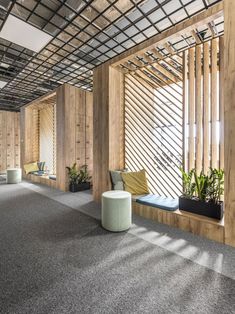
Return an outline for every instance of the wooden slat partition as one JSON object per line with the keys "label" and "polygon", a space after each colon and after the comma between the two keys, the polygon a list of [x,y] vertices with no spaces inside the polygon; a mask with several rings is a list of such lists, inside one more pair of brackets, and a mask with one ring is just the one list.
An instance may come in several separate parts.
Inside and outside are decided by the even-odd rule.
{"label": "wooden slat partition", "polygon": [[[218,97],[222,82],[222,76],[219,80],[219,71],[223,65],[218,67],[223,52],[219,53],[218,38],[215,38],[210,41],[200,45],[197,45],[195,49],[193,48],[189,49],[189,55],[188,60],[184,59],[188,66],[188,122],[185,122],[186,128],[188,124],[188,143],[185,154],[189,156],[187,163],[185,166],[186,169],[191,169],[195,168],[198,173],[203,169],[206,173],[210,167],[223,167],[223,123],[220,123],[220,119],[223,118],[223,111],[222,107],[223,103],[222,94]],[[219,145],[222,147],[219,151]],[[222,159],[222,163],[220,163],[220,159]]]}
{"label": "wooden slat partition", "polygon": [[186,131],[188,123],[188,61],[187,63],[188,57],[188,52],[186,49],[183,54],[183,132],[182,130],[183,138],[183,157],[182,162],[184,170],[184,171],[188,171],[188,153],[186,149],[187,145]]}
{"label": "wooden slat partition", "polygon": [[220,168],[223,169],[224,167],[224,37],[220,37],[219,40],[219,110],[220,130],[220,144],[219,149],[220,147],[219,154]]}
{"label": "wooden slat partition", "polygon": [[195,141],[194,137],[195,123],[195,48],[191,48],[190,50],[189,48],[189,62],[188,60],[189,66],[189,93],[188,91],[189,99],[188,104],[189,108],[188,110],[189,118],[188,116],[189,126],[189,143],[188,147],[189,155],[189,169],[195,168]]}
{"label": "wooden slat partition", "polygon": [[202,69],[201,62],[202,56],[201,45],[197,45],[196,47],[195,64],[196,72],[195,93],[195,101],[196,127],[196,144],[195,148],[196,152],[196,171],[199,173],[202,169]]}
{"label": "wooden slat partition", "polygon": [[210,165],[209,156],[210,154],[209,143],[210,127],[209,129],[210,114],[209,110],[210,104],[210,93],[209,89],[210,71],[210,47],[209,42],[208,42],[203,45],[203,171],[207,171]]}
{"label": "wooden slat partition", "polygon": [[5,173],[7,168],[14,167],[20,167],[20,138],[19,117],[19,113],[15,112],[4,111],[0,111],[0,173]]}
{"label": "wooden slat partition", "polygon": [[211,41],[211,165],[214,169],[214,167],[218,168],[218,158],[219,160],[218,151],[218,146],[217,129],[216,131],[217,127],[218,115],[217,117],[218,109],[218,87],[217,83],[218,71],[217,61],[218,61],[217,55],[218,47],[218,39],[216,38]]}

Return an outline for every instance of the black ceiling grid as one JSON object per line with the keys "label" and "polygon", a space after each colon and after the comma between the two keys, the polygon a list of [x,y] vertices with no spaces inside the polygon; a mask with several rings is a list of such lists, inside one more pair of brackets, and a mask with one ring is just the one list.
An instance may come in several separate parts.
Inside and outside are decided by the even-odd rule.
{"label": "black ceiling grid", "polygon": [[[26,22],[52,36],[52,40],[38,53],[4,39],[0,37],[0,81],[8,82],[0,91],[0,109],[17,110],[23,105],[43,95],[64,83],[68,83],[87,90],[92,90],[93,71],[95,67],[120,54],[126,50],[147,39],[206,9],[221,0],[65,0],[17,0],[13,1],[3,0],[0,3],[0,31],[10,14]],[[191,38],[186,36],[187,42],[185,36],[171,43],[172,48],[177,51],[190,44]],[[223,21],[219,21],[216,25],[218,32],[223,32]],[[166,53],[163,48],[161,52]]]}

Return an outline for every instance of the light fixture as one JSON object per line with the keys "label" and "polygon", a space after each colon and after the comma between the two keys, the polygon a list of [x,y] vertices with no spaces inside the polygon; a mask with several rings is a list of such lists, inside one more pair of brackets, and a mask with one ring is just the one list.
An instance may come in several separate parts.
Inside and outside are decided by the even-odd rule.
{"label": "light fixture", "polygon": [[1,89],[9,82],[2,81],[0,81],[0,89]]}
{"label": "light fixture", "polygon": [[14,43],[31,50],[35,52],[40,52],[40,50],[46,46],[53,37],[46,33],[29,24],[10,14],[6,20],[4,25],[0,33],[0,37]]}

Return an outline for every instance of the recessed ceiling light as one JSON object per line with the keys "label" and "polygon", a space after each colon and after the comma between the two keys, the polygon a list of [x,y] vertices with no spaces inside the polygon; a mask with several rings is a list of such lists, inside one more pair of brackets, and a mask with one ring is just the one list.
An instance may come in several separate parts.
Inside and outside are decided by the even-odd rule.
{"label": "recessed ceiling light", "polygon": [[0,33],[0,37],[1,37],[9,41],[31,50],[36,52],[40,52],[41,49],[46,46],[53,37],[44,32],[25,22],[21,20],[10,14],[7,19]]}
{"label": "recessed ceiling light", "polygon": [[0,81],[0,89],[1,89],[8,83],[4,81]]}

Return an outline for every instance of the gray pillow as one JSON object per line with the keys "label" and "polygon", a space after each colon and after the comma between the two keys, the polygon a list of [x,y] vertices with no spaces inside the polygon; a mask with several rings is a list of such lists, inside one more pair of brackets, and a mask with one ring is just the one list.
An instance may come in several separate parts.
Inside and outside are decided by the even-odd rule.
{"label": "gray pillow", "polygon": [[121,173],[125,171],[124,169],[124,171],[118,170],[114,170],[116,171],[110,171],[112,183],[113,185],[113,189],[116,190],[124,190],[124,186],[122,178]]}

